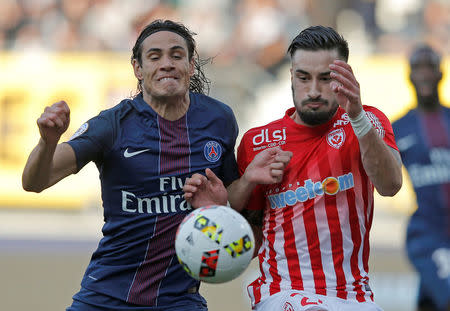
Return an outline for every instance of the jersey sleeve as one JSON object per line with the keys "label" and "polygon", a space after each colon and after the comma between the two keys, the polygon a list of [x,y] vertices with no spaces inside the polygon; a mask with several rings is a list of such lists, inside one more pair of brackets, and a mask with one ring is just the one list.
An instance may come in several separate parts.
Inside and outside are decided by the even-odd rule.
{"label": "jersey sleeve", "polygon": [[227,186],[235,180],[239,178],[238,168],[236,160],[235,151],[235,145],[239,130],[235,116],[231,109],[229,109],[228,125],[230,126],[229,131],[229,137],[225,154],[224,153],[224,158],[221,170],[222,179],[225,185]]}
{"label": "jersey sleeve", "polygon": [[389,120],[384,113],[376,108],[368,106],[364,106],[364,110],[366,111],[366,114],[375,129],[379,135],[385,142],[388,146],[398,151],[398,148],[396,144],[392,126]]}
{"label": "jersey sleeve", "polygon": [[[245,170],[250,163],[253,159],[256,154],[250,149],[252,145],[251,143],[247,142],[249,136],[246,134],[242,139],[238,148],[237,157],[237,161],[239,173],[240,177],[244,174]],[[246,207],[246,209],[253,210],[262,210],[265,205],[265,200],[262,186],[257,185],[253,191],[250,197],[249,202]]]}
{"label": "jersey sleeve", "polygon": [[85,165],[91,161],[95,161],[97,165],[101,162],[106,151],[111,149],[114,141],[114,122],[105,114],[101,114],[85,122],[74,135],[67,142],[73,149],[75,153],[77,162],[77,171],[81,170]]}

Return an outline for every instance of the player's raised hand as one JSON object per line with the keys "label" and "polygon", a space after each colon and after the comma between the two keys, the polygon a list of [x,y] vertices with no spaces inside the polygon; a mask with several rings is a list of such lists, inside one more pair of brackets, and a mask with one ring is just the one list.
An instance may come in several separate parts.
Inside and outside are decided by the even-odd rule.
{"label": "player's raised hand", "polygon": [[288,151],[283,151],[280,147],[275,147],[266,149],[257,154],[252,161],[247,167],[244,173],[244,177],[248,182],[256,184],[268,184],[277,183],[281,182],[284,174],[284,170],[290,161],[292,157],[292,152]]}
{"label": "player's raised hand", "polygon": [[69,125],[70,121],[70,109],[65,101],[59,101],[51,106],[46,108],[42,114],[37,120],[37,124],[39,128],[40,134],[42,139],[48,144],[56,145],[58,142],[61,136],[67,129]]}
{"label": "player's raised hand", "polygon": [[194,208],[198,208],[203,206],[212,205],[227,205],[227,191],[223,183],[213,172],[213,171],[208,168],[205,170],[206,176],[196,173],[186,180],[185,184],[183,188],[185,200],[190,203]]}
{"label": "player's raised hand", "polygon": [[341,60],[336,60],[328,66],[331,70],[330,77],[336,81],[331,81],[331,86],[332,90],[336,93],[338,98],[338,102],[341,107],[346,110],[350,118],[356,118],[362,110],[362,106],[360,94],[360,86],[354,75],[352,68],[349,64]]}

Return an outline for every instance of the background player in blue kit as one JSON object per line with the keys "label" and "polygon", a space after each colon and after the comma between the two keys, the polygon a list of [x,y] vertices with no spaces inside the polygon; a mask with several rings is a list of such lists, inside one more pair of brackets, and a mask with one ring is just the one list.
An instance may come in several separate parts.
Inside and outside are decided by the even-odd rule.
{"label": "background player in blue kit", "polygon": [[[169,21],[156,20],[143,29],[134,46],[131,60],[140,93],[132,99],[126,99],[83,124],[68,142],[58,143],[61,136],[68,128],[71,113],[68,106],[63,100],[48,107],[37,121],[41,137],[38,144],[30,154],[22,176],[23,188],[28,191],[40,192],[68,176],[76,173],[90,161],[94,161],[99,169],[104,211],[103,237],[92,257],[81,283],[81,290],[73,296],[73,305],[66,310],[207,310],[206,303],[198,292],[199,282],[189,277],[175,258],[174,239],[177,227],[191,208],[183,196],[182,186],[189,175],[211,169],[226,185],[239,183],[234,150],[238,129],[233,112],[228,106],[203,94],[209,83],[203,73],[191,32],[183,25]],[[274,171],[267,163],[276,162],[276,151],[268,151],[256,160],[255,168],[260,174],[250,174],[256,178],[278,177],[280,165]]]}
{"label": "background player in blue kit", "polygon": [[417,107],[411,110],[403,117],[393,123],[393,128],[402,159],[411,179],[416,194],[418,207],[410,219],[407,231],[406,243],[408,256],[411,262],[420,275],[420,283],[418,301],[418,310],[450,310],[450,109],[441,104],[438,93],[438,85],[442,78],[442,73],[440,68],[441,58],[432,48],[425,44],[416,48],[412,53],[409,60],[410,66],[410,79],[415,89],[417,101]]}

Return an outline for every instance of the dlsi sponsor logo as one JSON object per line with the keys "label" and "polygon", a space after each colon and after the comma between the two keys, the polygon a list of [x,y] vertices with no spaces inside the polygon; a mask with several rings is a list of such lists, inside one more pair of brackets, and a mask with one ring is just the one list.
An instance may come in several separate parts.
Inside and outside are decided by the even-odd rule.
{"label": "dlsi sponsor logo", "polygon": [[286,128],[276,130],[262,129],[259,133],[253,136],[252,141],[254,147],[253,150],[255,151],[273,147],[278,146],[284,145],[286,142]]}
{"label": "dlsi sponsor logo", "polygon": [[305,180],[303,186],[300,186],[295,189],[289,190],[274,194],[268,196],[269,202],[272,209],[279,208],[283,208],[287,206],[292,206],[299,202],[302,203],[317,196],[328,195],[336,195],[338,192],[350,189],[354,187],[354,179],[352,173],[348,173],[337,177],[328,177],[321,181],[317,181],[315,182],[310,179]]}

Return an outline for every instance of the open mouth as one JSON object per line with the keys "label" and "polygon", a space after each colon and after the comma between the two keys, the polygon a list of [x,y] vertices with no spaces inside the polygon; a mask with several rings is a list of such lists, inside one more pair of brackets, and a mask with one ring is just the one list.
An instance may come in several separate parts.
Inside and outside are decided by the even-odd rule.
{"label": "open mouth", "polygon": [[175,77],[162,77],[157,80],[161,82],[174,81],[178,79]]}

